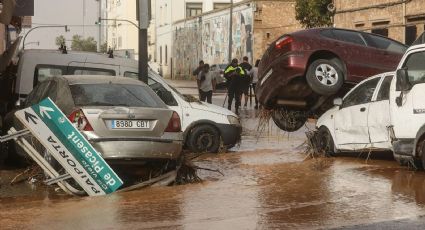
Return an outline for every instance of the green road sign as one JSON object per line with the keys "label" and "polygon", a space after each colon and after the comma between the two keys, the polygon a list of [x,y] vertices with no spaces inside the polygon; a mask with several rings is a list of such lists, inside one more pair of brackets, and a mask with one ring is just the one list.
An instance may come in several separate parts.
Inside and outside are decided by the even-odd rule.
{"label": "green road sign", "polygon": [[18,118],[32,133],[65,169],[80,185],[89,195],[100,195],[112,193],[122,186],[123,182],[104,160],[100,155],[76,128],[72,124],[57,106],[48,98],[37,104],[15,113]]}

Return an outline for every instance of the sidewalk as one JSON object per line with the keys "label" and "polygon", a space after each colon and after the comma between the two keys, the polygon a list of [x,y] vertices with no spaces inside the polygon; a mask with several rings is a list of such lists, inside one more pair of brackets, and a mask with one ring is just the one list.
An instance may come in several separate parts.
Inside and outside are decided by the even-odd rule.
{"label": "sidewalk", "polygon": [[177,80],[164,78],[169,84],[176,88],[197,88],[197,84],[195,80]]}

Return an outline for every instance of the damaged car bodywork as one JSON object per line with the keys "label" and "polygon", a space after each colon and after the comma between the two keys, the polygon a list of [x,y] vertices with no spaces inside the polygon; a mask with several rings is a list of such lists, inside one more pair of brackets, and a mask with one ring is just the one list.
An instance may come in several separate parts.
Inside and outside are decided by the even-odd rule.
{"label": "damaged car bodywork", "polygon": [[390,72],[374,76],[363,81],[351,90],[343,99],[337,98],[333,101],[335,106],[320,117],[317,122],[318,134],[321,138],[323,149],[330,155],[340,151],[357,151],[366,149],[371,150],[388,150],[392,149],[389,127],[391,126],[390,115],[390,108],[389,95],[391,83],[394,77],[394,72]]}
{"label": "damaged car bodywork", "polygon": [[[48,78],[36,86],[28,96],[25,106],[34,104],[47,97],[51,98],[69,119],[82,133],[109,164],[128,164],[131,160],[131,164],[142,163],[149,160],[177,160],[181,154],[182,146],[182,136],[180,118],[177,113],[169,109],[153,91],[146,85],[139,81],[127,78],[108,76],[89,76],[76,75],[70,76]],[[19,148],[17,153],[23,155]],[[13,113],[8,117],[13,118]],[[16,123],[12,126],[19,127]]]}
{"label": "damaged car bodywork", "polygon": [[381,36],[363,32],[332,28],[317,28],[299,31],[291,34],[285,34],[275,41],[265,52],[259,66],[259,80],[256,93],[260,103],[267,109],[273,109],[272,117],[277,126],[286,131],[294,131],[298,129],[304,124],[308,117],[321,114],[331,107],[331,102],[334,97],[343,95],[358,82],[372,75],[388,71],[394,70],[406,49],[406,46],[396,41]]}

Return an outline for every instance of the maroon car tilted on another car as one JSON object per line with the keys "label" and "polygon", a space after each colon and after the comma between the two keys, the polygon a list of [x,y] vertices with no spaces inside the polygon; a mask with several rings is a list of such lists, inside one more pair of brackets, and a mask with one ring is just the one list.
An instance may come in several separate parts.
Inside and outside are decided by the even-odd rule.
{"label": "maroon car tilted on another car", "polygon": [[395,70],[407,46],[385,37],[364,32],[332,28],[318,28],[304,30],[284,35],[271,44],[264,54],[259,67],[259,81],[257,85],[256,94],[259,101],[265,108],[274,110],[272,117],[277,126],[286,131],[294,131],[299,129],[311,115],[319,115],[326,108],[333,97],[332,95],[343,93],[360,81],[370,76],[380,73]]}

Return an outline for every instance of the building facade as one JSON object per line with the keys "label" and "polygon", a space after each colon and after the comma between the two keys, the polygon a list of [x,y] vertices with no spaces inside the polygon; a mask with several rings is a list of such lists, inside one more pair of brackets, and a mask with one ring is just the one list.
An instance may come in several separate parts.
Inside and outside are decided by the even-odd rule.
{"label": "building facade", "polygon": [[[295,1],[269,1],[265,0],[259,1],[252,0],[238,3],[233,6],[232,18],[230,21],[230,8],[228,7],[199,15],[197,17],[176,21],[172,26],[173,35],[172,72],[171,74],[173,78],[182,79],[190,79],[194,77],[190,75],[200,60],[210,64],[224,64],[229,63],[229,53],[231,53],[230,58],[237,58],[241,60],[243,56],[248,56],[251,63],[260,58],[269,45],[284,33],[290,33],[301,29],[302,27],[295,18]],[[230,33],[232,36],[231,49],[229,46],[229,41]]]}
{"label": "building facade", "polygon": [[[196,18],[204,13],[229,7],[231,0],[155,0],[155,15],[156,37],[155,41],[156,47],[156,51],[154,56],[154,60],[160,67],[161,71],[166,78],[174,75],[172,66],[174,66],[175,61],[172,57],[173,47],[175,42],[174,40],[174,28],[173,23],[181,20],[192,19]],[[242,1],[240,0],[234,0],[235,3]]]}
{"label": "building facade", "polygon": [[351,0],[334,0],[335,12],[334,21],[335,27],[347,28],[380,34],[394,39],[409,45],[424,31],[425,19],[425,0],[373,0],[369,1]]}

